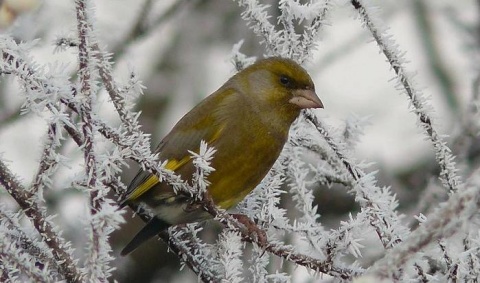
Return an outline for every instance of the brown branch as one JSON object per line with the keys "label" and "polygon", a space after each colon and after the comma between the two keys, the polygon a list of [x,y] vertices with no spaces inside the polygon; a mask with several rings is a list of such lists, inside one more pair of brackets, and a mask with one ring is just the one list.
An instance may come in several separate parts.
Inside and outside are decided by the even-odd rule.
{"label": "brown branch", "polygon": [[378,25],[374,24],[370,15],[369,11],[363,4],[363,0],[351,0],[351,4],[356,9],[365,25],[371,33],[396,75],[400,84],[403,88],[409,99],[420,124],[431,141],[436,153],[436,158],[441,170],[439,178],[447,189],[453,192],[457,191],[461,182],[460,178],[456,174],[457,169],[452,165],[450,150],[444,142],[442,138],[433,127],[431,119],[424,110],[425,104],[420,98],[420,93],[414,86],[409,78],[400,58],[397,54],[391,47],[392,43],[386,44],[386,36],[381,34]]}
{"label": "brown branch", "polygon": [[[15,270],[19,272],[19,273],[23,272],[26,276],[34,282],[46,282],[44,275],[38,268],[32,268],[28,265],[29,263],[19,256],[19,253],[15,251],[12,251],[12,247],[5,241],[0,241],[0,257],[2,261],[2,265],[5,265],[5,263],[10,263],[15,268],[10,268],[10,270]],[[1,281],[4,282],[14,282],[17,280],[7,281]]]}
{"label": "brown branch", "polygon": [[40,159],[40,163],[38,171],[35,177],[32,185],[30,189],[31,194],[36,194],[44,185],[43,179],[46,177],[47,171],[57,165],[57,161],[51,158],[51,152],[55,150],[54,140],[56,134],[57,128],[55,123],[51,123],[48,125],[47,138],[47,142],[45,143],[42,155]]}
{"label": "brown branch", "polygon": [[[31,257],[35,259],[35,266],[42,270],[46,267],[55,268],[57,274],[61,273],[59,270],[59,266],[55,260],[48,255],[45,251],[38,243],[39,243],[35,238],[27,236],[27,234],[21,229],[21,225],[18,220],[15,216],[2,211],[0,210],[0,218],[5,225],[7,229],[12,232],[7,232],[6,237],[10,237],[12,241],[16,247],[21,249],[22,252],[28,253]],[[4,242],[8,242],[8,240],[4,238]],[[5,281],[0,281],[1,282],[7,282]]]}
{"label": "brown branch", "polygon": [[81,274],[77,268],[70,254],[66,252],[67,246],[63,243],[65,242],[58,233],[56,233],[52,223],[47,220],[47,217],[38,206],[32,195],[25,189],[10,171],[3,161],[0,160],[0,182],[20,206],[28,218],[32,221],[34,226],[41,236],[43,240],[51,250],[53,255],[59,266],[60,272],[65,278],[67,282],[81,282]]}
{"label": "brown branch", "polygon": [[[80,81],[80,92],[83,102],[80,109],[81,126],[84,142],[81,148],[84,153],[85,167],[87,179],[86,185],[89,189],[90,213],[94,217],[102,208],[104,201],[104,197],[99,190],[102,189],[97,182],[98,178],[97,174],[97,163],[94,149],[95,141],[92,114],[92,102],[94,94],[92,88],[95,77],[92,77],[91,68],[94,64],[91,46],[93,38],[91,34],[91,29],[93,30],[89,24],[88,11],[86,7],[88,1],[84,0],[76,0],[75,5],[77,20],[77,29],[79,40],[79,44],[78,48],[79,52],[79,68],[78,72]],[[101,242],[102,227],[91,221],[92,244],[92,248],[90,260],[92,265],[98,259],[101,252]],[[106,274],[102,272],[103,278],[95,278],[100,282],[107,282]],[[105,269],[106,267],[100,268]]]}
{"label": "brown branch", "polygon": [[0,278],[0,282],[11,282],[12,280],[10,276],[9,277],[8,269],[5,265],[5,261],[3,256],[1,254],[0,257],[2,260],[0,262],[0,272],[1,270]]}
{"label": "brown branch", "polygon": [[[358,198],[365,200],[359,203],[363,208],[369,211],[368,213],[370,220],[370,224],[375,230],[385,249],[388,249],[401,242],[400,235],[385,235],[384,231],[388,230],[395,225],[385,217],[387,216],[375,212],[379,207],[372,198],[363,191],[357,190]],[[317,130],[324,138],[325,140],[336,155],[339,162],[343,165],[353,181],[353,184],[360,184],[361,179],[365,176],[365,173],[349,161],[340,150],[338,146],[325,128],[315,115],[310,111],[304,111],[303,113],[305,117]]]}
{"label": "brown branch", "polygon": [[421,266],[419,264],[415,263],[414,262],[414,267],[417,271],[418,277],[419,277],[417,282],[426,283],[430,282],[429,281],[425,272]]}
{"label": "brown branch", "polygon": [[80,114],[82,122],[82,131],[84,138],[84,143],[83,147],[87,178],[87,185],[90,189],[92,210],[91,211],[92,215],[96,213],[101,207],[101,202],[98,196],[98,192],[96,189],[97,174],[96,163],[94,152],[94,142],[93,123],[91,115],[92,109],[92,97],[91,74],[89,68],[91,61],[91,52],[87,42],[89,39],[89,29],[85,2],[81,0],[77,0],[76,2],[77,27],[80,41],[79,44],[79,75],[81,87],[80,92],[84,101]]}
{"label": "brown branch", "polygon": [[[256,243],[263,246],[266,250],[278,256],[315,270],[343,278],[354,278],[359,272],[334,266],[331,263],[326,263],[304,255],[296,253],[293,249],[282,247],[278,247],[270,244],[264,245],[257,241]],[[134,160],[141,164],[149,171],[159,176],[169,173],[150,160],[144,160],[144,153],[135,151],[127,152],[133,150],[132,141],[126,139],[105,125],[98,127],[100,132],[106,137],[114,142],[121,149],[126,150],[125,156]],[[110,69],[103,65],[104,70],[100,70],[102,79],[112,99],[116,105],[117,110],[121,116],[126,115],[123,97],[118,93]],[[206,206],[208,210],[219,217],[224,224],[231,225],[241,231],[244,238],[250,241],[255,242],[244,226],[231,216],[224,212],[219,213],[213,203]],[[66,128],[67,131],[79,145],[87,145],[87,135],[91,135],[92,125],[99,125],[102,123],[91,118],[82,118],[83,123],[90,125],[90,128],[83,126],[82,133],[71,127]],[[130,117],[125,116],[121,119],[127,129],[134,124],[134,132],[127,134],[134,134],[134,136],[141,137],[142,133],[137,129],[136,124]],[[90,111],[83,109],[86,104],[77,106],[69,101],[61,101],[83,117]],[[84,94],[91,91],[88,86],[83,83],[89,80],[87,75],[80,74],[81,86],[80,94]],[[181,248],[170,241],[167,234],[164,238],[172,250],[176,250],[180,253],[187,254],[188,251],[182,251]],[[82,61],[82,58],[92,58],[88,55],[81,51],[80,54],[80,69],[86,69],[85,64],[89,61]],[[197,269],[199,276],[205,281],[214,281],[214,278]],[[194,259],[187,256],[186,262],[194,271],[196,263]],[[170,175],[166,175],[167,182],[177,181],[174,174],[170,172]],[[101,57],[96,57],[99,61],[104,62]],[[96,55],[100,54],[99,50],[96,50]],[[82,29],[78,28],[81,36]],[[107,185],[112,188],[111,184],[103,183]],[[118,193],[123,193],[118,188]],[[113,182],[119,180],[110,180]],[[80,41],[79,48],[82,44]]]}
{"label": "brown branch", "polygon": [[[397,245],[386,254],[384,258],[376,262],[369,272],[382,278],[389,278],[391,274],[400,268],[410,259],[412,255],[420,251],[429,244],[442,237],[447,237],[456,232],[458,228],[464,221],[468,221],[476,212],[480,206],[479,197],[479,184],[471,184],[469,188],[451,195],[450,199],[434,212],[431,217],[415,230],[401,243]],[[476,174],[480,174],[480,170],[477,170]]]}
{"label": "brown branch", "polygon": [[[223,210],[218,209],[209,195],[205,193],[202,200],[202,204],[204,209],[222,223],[228,227],[233,227],[242,234],[244,240],[255,243],[266,251],[292,262],[306,267],[315,271],[320,272],[339,278],[350,280],[357,276],[361,275],[359,272],[346,268],[337,267],[331,262],[322,261],[303,254],[299,254],[292,249],[285,247],[281,247],[276,244],[261,241],[259,236],[253,238],[244,224],[240,223],[237,219]],[[262,232],[266,234],[265,230],[258,229]]]}
{"label": "brown branch", "polygon": [[314,48],[315,44],[315,40],[325,22],[326,17],[331,5],[330,0],[325,0],[323,3],[324,7],[318,15],[312,20],[311,24],[307,27],[306,32],[302,34],[301,41],[302,46],[301,53],[298,57],[298,63],[303,64],[307,58],[308,54],[311,53]]}

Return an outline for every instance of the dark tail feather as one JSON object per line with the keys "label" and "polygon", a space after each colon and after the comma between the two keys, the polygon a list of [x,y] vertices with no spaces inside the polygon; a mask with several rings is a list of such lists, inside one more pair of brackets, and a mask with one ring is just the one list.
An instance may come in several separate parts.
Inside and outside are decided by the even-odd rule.
{"label": "dark tail feather", "polygon": [[116,209],[120,210],[126,206],[128,201],[127,201],[126,197],[125,199],[119,201],[118,208]]}
{"label": "dark tail feather", "polygon": [[127,255],[133,251],[143,243],[158,234],[163,230],[167,229],[171,225],[164,221],[158,218],[154,217],[138,232],[135,236],[125,247],[120,253],[123,257]]}

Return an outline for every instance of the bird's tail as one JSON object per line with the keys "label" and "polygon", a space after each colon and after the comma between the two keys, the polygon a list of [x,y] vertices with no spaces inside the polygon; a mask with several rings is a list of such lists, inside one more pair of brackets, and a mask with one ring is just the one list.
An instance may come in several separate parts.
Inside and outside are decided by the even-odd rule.
{"label": "bird's tail", "polygon": [[137,248],[143,243],[156,235],[163,230],[165,230],[172,225],[156,217],[153,217],[135,236],[125,247],[121,252],[121,256],[126,256]]}

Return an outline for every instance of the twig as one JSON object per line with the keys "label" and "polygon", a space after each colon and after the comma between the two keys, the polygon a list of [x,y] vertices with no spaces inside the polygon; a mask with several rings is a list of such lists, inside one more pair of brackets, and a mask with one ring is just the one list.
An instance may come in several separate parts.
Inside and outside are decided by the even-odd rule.
{"label": "twig", "polygon": [[[477,212],[480,205],[479,198],[480,185],[476,184],[470,184],[465,190],[459,191],[451,196],[449,200],[433,213],[431,217],[427,220],[399,244],[389,251],[384,258],[376,262],[369,272],[382,278],[389,278],[391,274],[403,266],[411,257],[411,255],[416,253],[432,242],[442,237],[447,237],[453,234],[464,221],[467,221]],[[480,170],[477,170],[475,174],[480,174]]]}
{"label": "twig", "polygon": [[[37,240],[27,235],[23,229],[22,229],[17,217],[5,211],[2,211],[2,207],[0,205],[0,216],[1,222],[12,232],[7,232],[5,238],[9,237],[14,240],[13,242],[17,247],[22,249],[22,252],[28,253],[31,257],[35,259],[35,264],[38,268],[43,270],[46,266],[51,267],[55,269],[56,274],[60,274],[59,270],[59,266],[55,260],[44,251],[46,250],[42,248]],[[8,243],[8,238],[3,241]]]}
{"label": "twig", "polygon": [[83,102],[80,114],[82,122],[82,131],[84,138],[84,143],[83,147],[86,170],[87,178],[87,185],[90,189],[90,196],[92,208],[91,213],[94,214],[99,210],[101,205],[96,188],[97,175],[96,162],[94,152],[94,141],[93,124],[91,115],[92,109],[92,99],[91,72],[90,68],[91,60],[91,51],[87,41],[91,40],[89,35],[90,29],[88,23],[86,5],[85,1],[81,0],[76,0],[77,27],[80,41],[79,46],[79,75],[81,87],[79,93],[82,97]]}
{"label": "twig", "polygon": [[[370,224],[375,230],[385,249],[389,249],[400,242],[403,235],[395,233],[396,232],[390,228],[396,227],[396,229],[406,229],[401,223],[395,211],[392,211],[388,216],[384,212],[376,213],[382,205],[375,201],[371,196],[367,194],[367,190],[363,189],[357,189],[357,198],[364,200],[359,203],[367,211],[370,216]],[[337,158],[343,165],[353,181],[354,185],[363,186],[361,181],[366,175],[362,170],[350,162],[341,151],[339,147],[319,120],[311,111],[304,111],[303,114],[308,121],[312,124],[323,137],[337,157]],[[389,209],[384,211],[390,211]]]}
{"label": "twig", "polygon": [[81,282],[82,278],[70,254],[67,253],[67,247],[63,238],[59,234],[55,232],[53,225],[39,207],[37,203],[32,199],[32,195],[27,191],[13,175],[3,161],[0,159],[0,184],[2,184],[10,195],[15,199],[29,219],[32,221],[34,226],[41,236],[43,240],[51,250],[55,259],[60,267],[60,271],[67,281],[68,282]]}
{"label": "twig", "polygon": [[277,245],[272,243],[263,243],[257,239],[253,238],[241,223],[231,215],[227,213],[223,210],[219,210],[215,205],[212,199],[206,194],[204,194],[202,202],[203,208],[223,224],[229,227],[233,227],[242,234],[244,239],[250,242],[254,242],[266,251],[283,258],[287,260],[314,270],[320,272],[339,278],[346,279],[350,279],[361,274],[359,272],[346,268],[341,268],[334,266],[331,262],[327,262],[315,259],[306,255],[296,253],[293,249]]}
{"label": "twig", "polygon": [[[2,265],[8,264],[8,263],[14,266],[14,268],[7,268],[13,270],[13,269],[21,271],[30,279],[34,282],[49,282],[45,275],[47,275],[43,273],[37,268],[33,268],[29,265],[29,261],[24,258],[22,253],[18,253],[12,246],[8,244],[8,241],[4,241],[5,239],[0,240],[0,257],[2,261]],[[13,282],[11,281],[1,281],[4,282]]]}
{"label": "twig", "polygon": [[58,129],[55,123],[51,123],[48,125],[47,138],[47,142],[45,143],[38,171],[35,177],[32,185],[30,191],[33,195],[40,191],[41,188],[43,188],[45,180],[50,173],[48,171],[57,165],[57,161],[52,158],[52,153],[55,149],[56,146],[54,140]]}
{"label": "twig", "polygon": [[308,56],[312,51],[315,46],[315,41],[320,31],[326,20],[326,17],[332,4],[330,0],[326,0],[322,2],[324,6],[318,15],[311,22],[310,26],[306,27],[306,31],[302,35],[301,39],[301,43],[300,53],[298,56],[298,61],[301,65],[307,60]]}
{"label": "twig", "polygon": [[426,105],[421,98],[421,94],[414,86],[403,64],[403,60],[393,49],[395,42],[390,38],[379,30],[380,24],[375,23],[368,8],[363,4],[363,0],[351,0],[352,5],[356,9],[365,25],[371,33],[377,44],[387,59],[397,76],[399,83],[405,91],[413,107],[422,128],[431,141],[436,152],[436,158],[441,170],[439,177],[445,187],[452,192],[457,191],[461,182],[460,178],[456,174],[457,170],[454,165],[453,158],[448,147],[440,136],[433,127],[431,117],[425,112]]}
{"label": "twig", "polygon": [[279,41],[280,37],[274,36],[278,33],[275,29],[275,26],[266,20],[264,20],[269,18],[265,10],[268,8],[267,5],[258,4],[258,0],[254,1],[239,0],[238,5],[245,8],[245,10],[242,14],[242,17],[248,22],[252,24],[252,28],[254,33],[262,37],[265,43],[267,49],[267,53],[273,55],[277,55],[281,54],[279,49],[283,44]]}

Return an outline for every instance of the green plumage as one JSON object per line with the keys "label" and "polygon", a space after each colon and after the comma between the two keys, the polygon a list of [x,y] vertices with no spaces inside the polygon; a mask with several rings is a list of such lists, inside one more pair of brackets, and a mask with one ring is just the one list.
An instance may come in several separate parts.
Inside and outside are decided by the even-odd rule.
{"label": "green plumage", "polygon": [[[226,209],[235,205],[257,186],[270,169],[278,157],[288,137],[288,132],[292,123],[298,116],[302,108],[323,107],[321,102],[315,94],[313,82],[307,72],[292,60],[279,58],[269,58],[258,62],[238,73],[229,80],[218,90],[201,102],[181,119],[154,151],[159,152],[159,159],[172,161],[167,165],[185,180],[190,180],[195,168],[189,157],[188,149],[197,153],[202,139],[217,150],[212,161],[212,166],[216,170],[207,178],[211,183],[208,190],[216,205]],[[157,183],[151,187],[142,187],[151,176],[148,172],[140,171],[130,185],[127,192],[126,203],[130,202],[146,204],[162,222],[161,229],[165,229],[163,222],[172,225],[203,220],[209,217],[203,210],[185,211],[188,200],[186,196],[177,196],[167,183]]]}

